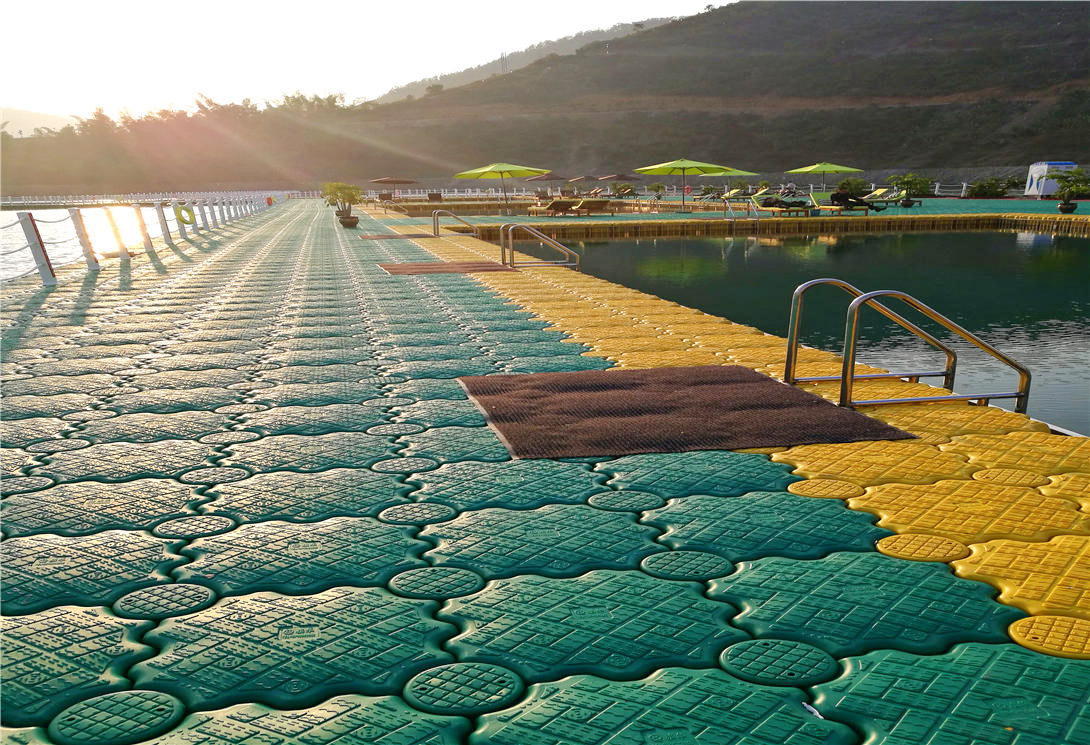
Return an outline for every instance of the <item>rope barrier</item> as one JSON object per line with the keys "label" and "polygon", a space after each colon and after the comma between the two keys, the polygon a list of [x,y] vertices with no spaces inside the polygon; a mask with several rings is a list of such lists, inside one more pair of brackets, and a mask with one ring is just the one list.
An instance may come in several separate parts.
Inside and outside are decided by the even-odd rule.
{"label": "rope barrier", "polygon": [[1,226],[0,225],[0,229],[4,229],[15,226],[19,224],[19,223],[18,219],[17,221]]}
{"label": "rope barrier", "polygon": [[57,245],[67,243],[76,240],[75,236],[70,238],[57,241],[48,241],[43,239],[40,241],[44,244],[53,245]]}
{"label": "rope barrier", "polygon": [[36,223],[58,223],[63,222],[70,219],[70,216],[66,216],[62,218],[57,220],[47,220],[39,218],[34,218]]}
{"label": "rope barrier", "polygon": [[5,256],[22,250],[30,247],[30,243],[27,243],[17,248],[11,249],[1,252],[0,251],[0,256]]}

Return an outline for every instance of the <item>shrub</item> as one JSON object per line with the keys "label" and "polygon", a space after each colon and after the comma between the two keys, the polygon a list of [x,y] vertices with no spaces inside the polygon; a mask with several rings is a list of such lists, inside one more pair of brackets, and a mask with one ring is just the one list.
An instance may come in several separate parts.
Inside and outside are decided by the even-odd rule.
{"label": "shrub", "polygon": [[1090,174],[1078,167],[1067,171],[1049,172],[1047,178],[1055,180],[1059,188],[1057,195],[1065,202],[1075,198],[1090,196]]}
{"label": "shrub", "polygon": [[1020,183],[1020,179],[1009,177],[1003,178],[997,177],[993,177],[979,180],[971,184],[966,192],[966,196],[970,198],[996,198],[1005,197],[1009,189],[1017,187]]}
{"label": "shrub", "polygon": [[887,178],[887,182],[896,188],[906,190],[908,196],[920,197],[933,195],[933,187],[934,183],[932,179],[913,173],[894,175]]}
{"label": "shrub", "polygon": [[854,177],[846,177],[838,183],[838,188],[842,187],[846,187],[849,193],[854,196],[861,196],[871,191],[869,183],[862,178]]}

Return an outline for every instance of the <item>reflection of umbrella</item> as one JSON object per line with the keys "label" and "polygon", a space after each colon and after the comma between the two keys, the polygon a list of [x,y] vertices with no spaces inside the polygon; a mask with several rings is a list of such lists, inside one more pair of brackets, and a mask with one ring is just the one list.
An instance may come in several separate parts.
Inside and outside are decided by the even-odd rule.
{"label": "reflection of umbrella", "polygon": [[505,203],[507,203],[507,198],[504,180],[507,177],[527,177],[551,173],[549,169],[545,169],[502,163],[493,163],[479,168],[455,174],[455,178],[476,179],[500,179]]}
{"label": "reflection of umbrella", "polygon": [[861,172],[861,169],[824,162],[820,162],[812,165],[785,171],[785,173],[818,173],[822,174],[822,191],[825,191],[825,173],[832,173]]}
{"label": "reflection of umbrella", "polygon": [[723,175],[736,170],[726,166],[700,162],[684,159],[680,159],[675,161],[633,169],[637,173],[656,175],[681,175],[683,179],[683,192],[682,209],[685,210],[685,176],[690,175],[698,175],[702,174]]}
{"label": "reflection of umbrella", "polygon": [[619,181],[641,180],[640,176],[629,174],[620,173],[618,174],[614,174],[598,177],[598,180],[602,181],[606,180]]}

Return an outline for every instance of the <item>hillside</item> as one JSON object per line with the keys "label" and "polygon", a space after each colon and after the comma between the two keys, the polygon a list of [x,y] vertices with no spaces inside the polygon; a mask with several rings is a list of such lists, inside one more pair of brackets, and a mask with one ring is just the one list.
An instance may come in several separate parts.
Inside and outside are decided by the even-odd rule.
{"label": "hillside", "polygon": [[523,50],[507,54],[503,57],[475,67],[426,79],[415,81],[396,87],[374,100],[376,104],[389,103],[402,100],[408,97],[418,97],[428,94],[429,87],[440,86],[444,89],[459,87],[522,68],[549,55],[570,55],[583,47],[596,42],[607,42],[643,29],[655,28],[671,20],[667,18],[653,18],[638,22],[617,24],[609,28],[583,32],[570,36],[535,44]]}
{"label": "hillside", "polygon": [[325,180],[360,181],[393,174],[441,184],[457,171],[498,160],[537,165],[570,174],[606,173],[684,156],[770,173],[820,160],[848,163],[866,169],[971,167],[1062,159],[1090,163],[1090,3],[978,2],[741,2],[609,41],[591,44],[570,55],[552,55],[511,73],[412,100],[376,106],[339,106],[334,99],[295,97],[268,108],[207,102],[195,116],[179,112],[116,124],[103,116],[57,135],[5,141],[2,179],[7,193],[117,189],[269,186],[299,187]]}

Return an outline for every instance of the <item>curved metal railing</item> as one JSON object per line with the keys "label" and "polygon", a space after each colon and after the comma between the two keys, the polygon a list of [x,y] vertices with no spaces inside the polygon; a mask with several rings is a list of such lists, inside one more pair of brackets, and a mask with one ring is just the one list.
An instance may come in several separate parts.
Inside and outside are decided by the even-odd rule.
{"label": "curved metal railing", "polygon": [[449,210],[443,209],[438,209],[432,211],[432,223],[433,235],[439,237],[439,219],[441,215],[452,217],[461,223],[471,228],[473,237],[479,238],[480,234],[478,227],[470,223]]}
{"label": "curved metal railing", "polygon": [[399,210],[407,216],[410,214],[405,207],[390,200],[383,200],[378,204],[384,208],[384,214],[388,213],[389,209],[392,208]]}
{"label": "curved metal railing", "polygon": [[[501,263],[507,264],[512,267],[521,266],[568,266],[579,269],[581,258],[579,254],[561,243],[555,239],[528,225],[520,223],[508,223],[500,226]],[[538,240],[563,254],[565,259],[551,261],[549,260],[525,261],[516,263],[513,237],[515,230],[521,230]],[[505,247],[510,249],[510,260],[506,258]]]}

